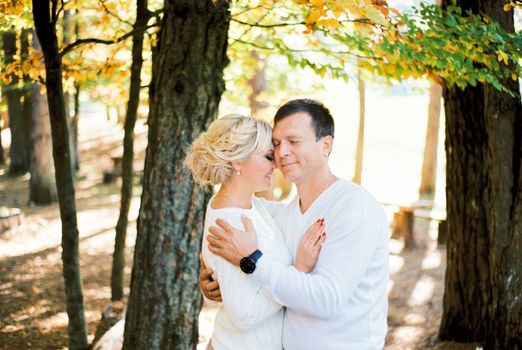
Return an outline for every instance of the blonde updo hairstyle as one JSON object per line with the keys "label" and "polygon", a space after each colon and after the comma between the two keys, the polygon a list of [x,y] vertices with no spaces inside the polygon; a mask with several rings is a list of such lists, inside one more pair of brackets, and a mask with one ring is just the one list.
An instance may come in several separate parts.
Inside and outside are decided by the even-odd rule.
{"label": "blonde updo hairstyle", "polygon": [[212,122],[207,131],[194,140],[186,157],[185,164],[192,173],[195,181],[203,185],[214,185],[226,183],[231,177],[233,169],[232,163],[247,160],[253,153],[268,149],[272,142],[272,128],[268,122],[253,117],[236,114],[230,114]]}

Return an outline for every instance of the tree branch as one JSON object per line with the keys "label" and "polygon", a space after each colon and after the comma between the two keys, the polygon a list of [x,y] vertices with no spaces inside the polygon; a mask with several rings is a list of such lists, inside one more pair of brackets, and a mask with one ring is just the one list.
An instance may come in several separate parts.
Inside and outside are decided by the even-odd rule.
{"label": "tree branch", "polygon": [[121,22],[126,24],[132,27],[134,25],[128,21],[125,20],[121,18],[108,9],[106,5],[104,0],[99,0],[104,9],[107,13],[115,18]]}
{"label": "tree branch", "polygon": [[150,11],[148,11],[148,16],[149,18],[158,16],[159,15],[163,13],[164,12],[164,8],[160,9],[152,12]]}
{"label": "tree branch", "polygon": [[[265,24],[255,23],[250,23],[239,20],[232,18],[231,21],[233,21],[242,25],[251,26],[249,27],[270,28],[290,26],[303,25],[307,25],[307,23],[303,21],[302,22],[288,23]],[[360,23],[372,25],[376,25],[367,18],[358,18],[360,19],[348,20],[343,20],[338,22],[341,23]],[[312,23],[310,24],[314,24],[316,23]]]}
{"label": "tree branch", "polygon": [[271,28],[289,26],[302,25],[306,25],[306,23],[305,22],[287,23],[265,24],[254,23],[250,23],[239,20],[232,18],[231,21],[233,21],[242,25],[246,25],[252,27],[267,28]]}
{"label": "tree branch", "polygon": [[96,38],[91,38],[79,39],[72,43],[68,45],[59,53],[59,57],[65,56],[68,52],[72,51],[76,47],[90,43],[104,44],[107,45],[118,43],[132,36],[135,32],[142,31],[146,30],[153,27],[157,26],[159,24],[155,23],[150,25],[137,28],[123,35],[118,38],[113,40],[109,40]]}
{"label": "tree branch", "polygon": [[262,5],[258,5],[258,6],[250,8],[247,7],[247,8],[243,10],[233,14],[231,14],[231,18],[233,18],[241,15],[247,12],[252,11],[257,9],[262,8],[266,9],[267,11],[272,9],[267,8]]}
{"label": "tree branch", "polygon": [[[360,55],[347,51],[331,51],[329,54],[334,56],[339,55],[347,55],[355,57],[362,59],[381,60],[382,58],[370,56],[364,56]],[[278,49],[274,47],[269,47],[260,45],[256,43],[249,42],[238,39],[231,39],[235,42],[241,43],[247,45],[249,45],[262,50],[277,51]],[[293,52],[298,53],[322,53],[327,54],[327,53],[323,51],[319,50],[303,49],[292,49],[285,45],[281,49],[285,51]]]}

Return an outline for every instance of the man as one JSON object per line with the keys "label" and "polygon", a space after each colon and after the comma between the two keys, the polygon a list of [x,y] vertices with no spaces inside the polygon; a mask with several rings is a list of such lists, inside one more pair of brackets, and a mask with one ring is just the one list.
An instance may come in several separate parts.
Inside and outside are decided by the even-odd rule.
{"label": "man", "polygon": [[[348,181],[338,179],[330,171],[328,160],[333,145],[334,129],[333,119],[327,108],[314,100],[301,99],[288,102],[279,109],[274,119],[273,141],[276,165],[287,179],[296,184],[298,195],[276,215],[275,219],[284,233],[288,248],[294,260],[302,235],[311,224],[319,218],[323,218],[326,239],[322,245],[316,265],[310,273],[301,272],[293,266],[285,266],[277,263],[268,255],[256,250],[255,230],[247,224],[245,233],[222,222],[218,222],[222,229],[213,228],[208,240],[212,251],[234,264],[240,263],[241,269],[263,283],[276,301],[287,307],[283,331],[283,345],[285,350],[304,349],[346,350],[359,349],[382,349],[387,329],[387,287],[389,275],[388,262],[388,225],[384,212],[376,201],[366,190]],[[208,283],[208,270],[200,274],[200,285],[206,296],[212,299],[219,295],[219,291],[208,292],[216,287],[217,282]],[[246,257],[244,252],[254,252]]]}

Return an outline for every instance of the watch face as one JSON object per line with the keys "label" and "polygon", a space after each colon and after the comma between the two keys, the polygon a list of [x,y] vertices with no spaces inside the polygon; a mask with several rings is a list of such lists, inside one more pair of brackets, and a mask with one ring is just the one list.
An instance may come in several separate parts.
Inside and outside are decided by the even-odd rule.
{"label": "watch face", "polygon": [[244,257],[246,258],[241,259],[240,263],[240,267],[242,271],[248,274],[252,273],[255,270],[256,266],[255,262],[250,258],[248,257]]}

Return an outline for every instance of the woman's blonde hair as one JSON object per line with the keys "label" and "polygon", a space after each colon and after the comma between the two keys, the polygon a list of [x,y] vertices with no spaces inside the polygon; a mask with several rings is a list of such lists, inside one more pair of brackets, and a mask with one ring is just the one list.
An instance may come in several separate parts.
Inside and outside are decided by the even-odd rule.
{"label": "woman's blonde hair", "polygon": [[194,140],[185,159],[185,164],[191,171],[196,182],[205,185],[213,185],[225,183],[229,180],[232,173],[232,162],[240,162],[246,160],[254,153],[269,148],[272,142],[272,129],[269,123],[263,120],[252,117],[235,114],[230,114],[212,122],[207,131]]}

